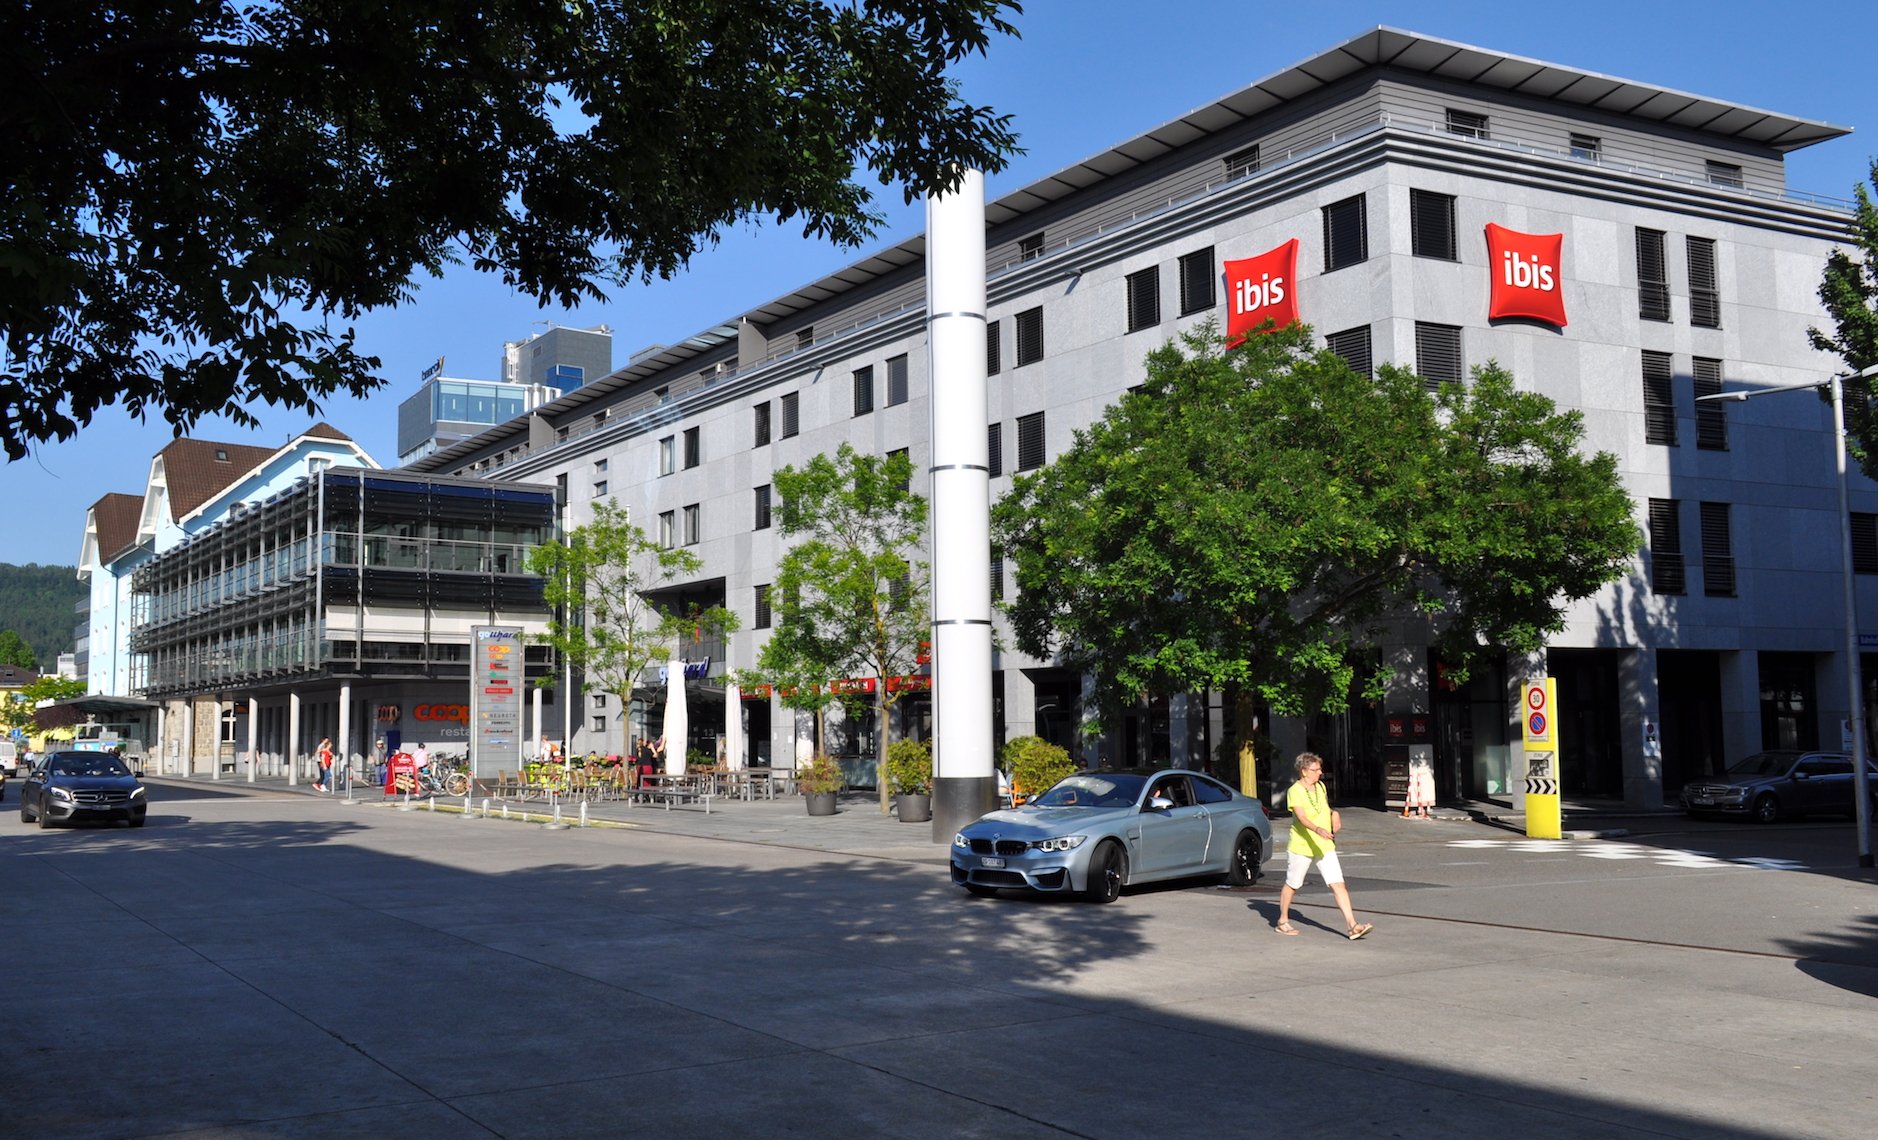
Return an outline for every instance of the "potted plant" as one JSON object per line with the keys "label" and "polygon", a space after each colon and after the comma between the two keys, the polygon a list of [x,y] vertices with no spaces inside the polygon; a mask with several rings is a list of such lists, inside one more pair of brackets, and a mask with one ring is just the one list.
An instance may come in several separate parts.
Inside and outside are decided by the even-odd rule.
{"label": "potted plant", "polygon": [[1065,750],[1036,736],[1023,736],[1007,741],[1001,757],[1010,775],[1013,805],[1021,804],[1030,798],[1039,795],[1057,782],[1075,771],[1075,765]]}
{"label": "potted plant", "polygon": [[841,771],[832,758],[824,753],[817,753],[808,764],[796,770],[796,782],[798,791],[805,796],[808,814],[812,816],[835,815],[836,793],[840,790],[843,780]]}
{"label": "potted plant", "polygon": [[931,801],[932,765],[930,743],[902,738],[889,746],[886,767],[896,798],[896,809],[901,822],[927,822],[931,820]]}

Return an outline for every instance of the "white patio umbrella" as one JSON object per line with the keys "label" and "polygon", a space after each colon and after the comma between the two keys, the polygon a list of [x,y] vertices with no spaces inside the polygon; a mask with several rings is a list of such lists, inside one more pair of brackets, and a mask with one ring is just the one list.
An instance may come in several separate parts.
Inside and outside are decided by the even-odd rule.
{"label": "white patio umbrella", "polygon": [[725,723],[724,736],[727,767],[734,772],[745,768],[743,756],[743,732],[740,690],[734,682],[727,682],[725,688]]}
{"label": "white patio umbrella", "polygon": [[667,700],[664,714],[663,727],[665,743],[665,770],[667,774],[681,775],[685,772],[688,735],[688,719],[685,691],[684,662],[672,659],[667,665]]}

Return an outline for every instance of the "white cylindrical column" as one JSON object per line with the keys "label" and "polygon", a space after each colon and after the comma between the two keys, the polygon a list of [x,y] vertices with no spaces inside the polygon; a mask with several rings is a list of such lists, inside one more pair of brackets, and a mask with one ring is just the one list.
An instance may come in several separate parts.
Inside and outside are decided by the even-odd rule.
{"label": "white cylindrical column", "polygon": [[248,699],[248,722],[246,743],[247,781],[252,784],[256,781],[259,709],[258,698],[252,695]]}
{"label": "white cylindrical column", "polygon": [[930,382],[934,761],[933,837],[948,843],[959,827],[997,805],[993,757],[989,488],[987,432],[986,298],[984,185],[982,171],[967,170],[956,192],[927,198],[927,298]]}
{"label": "white cylindrical column", "polygon": [[288,737],[285,749],[289,786],[297,786],[299,771],[298,763],[300,756],[301,696],[296,690],[289,693]]}

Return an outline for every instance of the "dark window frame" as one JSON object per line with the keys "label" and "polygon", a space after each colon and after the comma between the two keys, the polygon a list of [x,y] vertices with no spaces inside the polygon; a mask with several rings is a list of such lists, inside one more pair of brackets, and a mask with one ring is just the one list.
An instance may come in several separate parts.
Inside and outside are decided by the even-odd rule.
{"label": "dark window frame", "polygon": [[1371,326],[1367,324],[1326,334],[1326,348],[1342,358],[1355,370],[1367,376],[1373,375],[1373,336]]}
{"label": "dark window frame", "polygon": [[1736,597],[1736,570],[1732,550],[1730,515],[1730,504],[1722,502],[1700,501],[1699,508],[1705,597]]}
{"label": "dark window frame", "polygon": [[1680,501],[1673,499],[1652,499],[1647,502],[1650,560],[1650,582],[1652,594],[1686,595],[1686,574],[1680,532]]}
{"label": "dark window frame", "polygon": [[1184,317],[1212,309],[1217,305],[1218,275],[1215,247],[1210,246],[1179,257],[1178,272],[1180,287],[1180,315]]}
{"label": "dark window frame", "polygon": [[765,400],[753,406],[753,420],[754,446],[765,446],[771,442],[771,406],[769,401]]}
{"label": "dark window frame", "polygon": [[1046,429],[1045,412],[1040,412],[1018,417],[1016,421],[1017,437],[1017,471],[1021,472],[1039,469],[1046,462],[1046,446],[1045,437]]}
{"label": "dark window frame", "polygon": [[1016,365],[1020,367],[1039,362],[1044,358],[1044,334],[1042,305],[1015,314],[1016,331]]}
{"label": "dark window frame", "polygon": [[910,399],[909,382],[909,360],[907,354],[901,354],[891,358],[886,362],[887,374],[887,406],[891,407],[906,404]]}
{"label": "dark window frame", "polygon": [[1463,351],[1462,327],[1417,321],[1415,325],[1416,369],[1430,391],[1436,391],[1442,383],[1464,384],[1466,373]]}
{"label": "dark window frame", "polygon": [[1368,261],[1366,194],[1358,194],[1326,205],[1322,210],[1324,253],[1324,271],[1328,273]]}
{"label": "dark window frame", "polygon": [[1414,188],[1410,189],[1411,220],[1411,244],[1413,256],[1458,262],[1456,233],[1457,227],[1457,201],[1456,196]]}
{"label": "dark window frame", "polygon": [[873,368],[871,365],[852,370],[852,381],[853,417],[859,417],[871,414],[874,409],[874,391]]}
{"label": "dark window frame", "polygon": [[1672,320],[1667,269],[1666,234],[1662,231],[1639,227],[1634,231],[1638,267],[1639,319],[1651,321],[1666,322]]}
{"label": "dark window frame", "polygon": [[1690,306],[1690,324],[1695,327],[1721,328],[1721,321],[1715,239],[1688,235],[1685,240],[1689,280]]}
{"label": "dark window frame", "polygon": [[785,393],[780,398],[782,425],[781,438],[792,438],[800,434],[800,418],[799,393]]}
{"label": "dark window frame", "polygon": [[1727,418],[1724,404],[1713,401],[1703,402],[1700,397],[1721,393],[1723,385],[1722,363],[1718,358],[1692,357],[1693,394],[1697,398],[1694,405],[1696,416],[1696,447],[1701,450],[1728,451]]}
{"label": "dark window frame", "polygon": [[1002,342],[1000,321],[989,321],[987,325],[987,375],[998,375],[1002,369]]}
{"label": "dark window frame", "polygon": [[754,520],[753,530],[764,530],[772,527],[773,519],[772,484],[764,484],[753,489]]}
{"label": "dark window frame", "polygon": [[1132,333],[1157,327],[1160,323],[1160,271],[1157,265],[1126,275],[1127,321],[1127,332]]}
{"label": "dark window frame", "polygon": [[1645,418],[1645,443],[1653,445],[1678,446],[1674,384],[1673,356],[1668,353],[1645,350],[1641,354],[1642,396]]}

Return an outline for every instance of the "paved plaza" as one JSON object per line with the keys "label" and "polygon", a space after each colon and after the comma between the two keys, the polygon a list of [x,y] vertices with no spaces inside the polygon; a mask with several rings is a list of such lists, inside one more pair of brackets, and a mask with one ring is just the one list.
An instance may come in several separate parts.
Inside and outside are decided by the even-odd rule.
{"label": "paved plaza", "polygon": [[1345,865],[1371,939],[1348,943],[1327,893],[1313,883],[1301,897],[1299,938],[1271,933],[1282,854],[1250,893],[1204,885],[1136,890],[1114,905],[968,897],[950,886],[929,825],[900,824],[857,795],[832,819],[809,819],[798,799],[675,810],[605,806],[585,830],[392,807],[374,793],[355,805],[292,788],[159,780],[147,829],[42,831],[17,823],[15,794],[0,817],[0,925],[15,972],[4,1014],[15,1074],[0,1133],[24,1136],[885,1136],[1573,1136],[1865,1137],[1878,1130],[1878,879],[1856,869],[1850,827],[1836,822],[1772,827],[1634,820],[1626,835],[1540,844],[1482,822],[1348,812]]}

